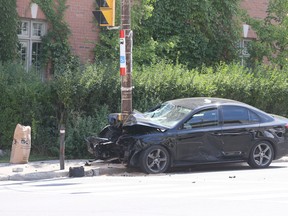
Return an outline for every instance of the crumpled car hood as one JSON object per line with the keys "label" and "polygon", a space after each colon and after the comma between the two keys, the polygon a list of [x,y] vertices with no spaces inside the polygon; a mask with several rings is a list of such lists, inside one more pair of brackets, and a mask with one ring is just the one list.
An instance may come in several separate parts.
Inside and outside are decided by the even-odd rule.
{"label": "crumpled car hood", "polygon": [[142,113],[132,113],[134,114],[130,114],[127,119],[123,124],[123,127],[135,126],[136,125],[146,126],[148,127],[157,128],[161,130],[165,130],[169,129],[169,128],[154,121],[153,120],[153,119],[145,117]]}

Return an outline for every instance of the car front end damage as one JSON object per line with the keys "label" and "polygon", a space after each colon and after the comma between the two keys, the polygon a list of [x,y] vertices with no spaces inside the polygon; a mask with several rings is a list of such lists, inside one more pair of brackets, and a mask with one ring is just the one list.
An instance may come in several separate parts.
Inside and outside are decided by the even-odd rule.
{"label": "car front end damage", "polygon": [[159,134],[165,131],[165,127],[158,125],[152,123],[147,121],[142,120],[139,113],[130,115],[124,124],[119,117],[121,114],[114,113],[109,115],[109,125],[108,125],[102,129],[98,136],[91,136],[86,139],[88,150],[93,155],[95,160],[100,160],[105,162],[109,162],[122,163],[132,166],[138,166],[138,161],[139,153],[148,146],[151,144],[147,140],[147,134],[151,134],[155,133]]}

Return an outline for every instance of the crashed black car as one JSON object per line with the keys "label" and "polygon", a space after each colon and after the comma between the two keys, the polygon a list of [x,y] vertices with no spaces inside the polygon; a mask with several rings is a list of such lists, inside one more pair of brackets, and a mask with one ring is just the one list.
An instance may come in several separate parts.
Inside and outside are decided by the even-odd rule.
{"label": "crashed black car", "polygon": [[99,137],[91,137],[87,138],[88,146],[89,151],[95,155],[95,159],[99,159],[107,161],[118,161],[126,164],[132,166],[140,167],[145,173],[161,173],[167,171],[170,167],[185,166],[200,164],[216,163],[239,162],[247,162],[252,168],[264,168],[269,166],[272,161],[288,154],[288,150],[287,133],[288,129],[287,119],[268,114],[256,108],[240,102],[232,100],[216,98],[202,98],[188,98],[172,100],[164,103],[145,113],[135,112],[128,117],[126,121],[122,123],[118,118],[119,114],[110,114],[109,119],[109,124],[100,132]]}

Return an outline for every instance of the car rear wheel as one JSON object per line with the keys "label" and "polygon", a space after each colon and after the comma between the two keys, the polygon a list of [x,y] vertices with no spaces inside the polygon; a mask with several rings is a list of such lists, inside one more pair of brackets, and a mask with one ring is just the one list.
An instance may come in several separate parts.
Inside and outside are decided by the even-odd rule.
{"label": "car rear wheel", "polygon": [[267,142],[260,142],[253,147],[251,151],[248,163],[252,168],[264,168],[268,167],[271,163],[274,157],[274,150],[271,144]]}
{"label": "car rear wheel", "polygon": [[140,166],[142,170],[143,171],[150,174],[154,174],[166,172],[170,165],[170,156],[168,152],[164,147],[160,146],[152,146],[142,152],[140,158]]}

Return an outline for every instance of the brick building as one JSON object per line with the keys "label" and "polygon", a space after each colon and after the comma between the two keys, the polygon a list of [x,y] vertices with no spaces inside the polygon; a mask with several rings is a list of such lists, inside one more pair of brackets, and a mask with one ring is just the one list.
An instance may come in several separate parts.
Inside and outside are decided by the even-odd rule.
{"label": "brick building", "polygon": [[[98,39],[98,33],[99,29],[95,23],[92,12],[95,8],[95,0],[67,0],[68,9],[66,11],[65,20],[70,27],[72,33],[69,39],[73,53],[80,57],[80,60],[84,63],[94,60],[93,51],[95,43]],[[41,44],[41,36],[45,34],[49,26],[41,9],[36,5],[31,3],[31,0],[17,0],[17,10],[21,20],[21,27],[18,33],[21,46],[21,56],[26,69],[33,65],[37,67],[39,60],[39,55]],[[241,7],[247,10],[249,15],[255,18],[264,19],[269,0],[242,0]],[[243,58],[249,56],[245,48],[250,40],[256,37],[256,34],[248,27],[247,35],[243,35],[243,39],[240,44],[240,46],[243,50]]]}
{"label": "brick building", "polygon": [[[93,50],[95,46],[95,43],[98,39],[98,29],[95,23],[92,12],[95,8],[95,0],[67,0],[67,8],[65,16],[65,20],[69,26],[72,34],[69,39],[73,53],[80,57],[80,60],[84,63],[94,60]],[[36,4],[32,4],[30,0],[17,0],[17,11],[21,20],[21,24],[18,34],[21,47],[21,55],[23,63],[27,69],[32,65],[37,66],[39,61],[39,54],[41,43],[41,36],[45,35],[49,26],[42,11]]]}
{"label": "brick building", "polygon": [[[246,10],[247,10],[249,16],[250,16],[257,19],[263,19],[265,18],[267,14],[266,11],[268,7],[269,1],[270,0],[242,0],[241,5],[242,8]],[[251,38],[250,39],[256,38],[256,34],[249,28],[247,38]]]}

